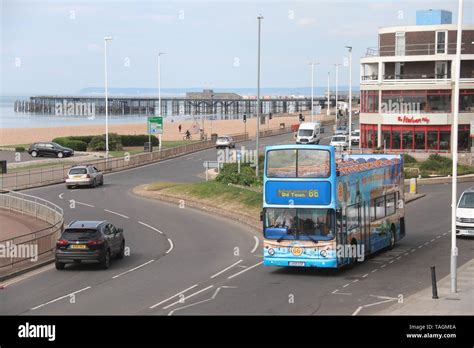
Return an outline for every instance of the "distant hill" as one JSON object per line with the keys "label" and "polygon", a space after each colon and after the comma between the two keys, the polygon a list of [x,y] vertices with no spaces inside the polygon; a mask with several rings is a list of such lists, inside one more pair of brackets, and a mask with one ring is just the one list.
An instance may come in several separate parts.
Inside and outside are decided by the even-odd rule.
{"label": "distant hill", "polygon": [[[305,87],[288,88],[284,87],[273,87],[271,88],[261,88],[261,96],[276,95],[282,95],[286,96],[293,95],[300,95],[311,96],[311,87]],[[136,88],[109,88],[108,91],[110,95],[158,95],[158,88],[144,88],[138,87]],[[203,90],[204,88],[192,87],[190,88],[162,88],[160,93],[164,96],[183,96],[187,92],[198,92]],[[256,88],[210,88],[217,92],[233,92],[242,95],[256,95],[257,93]],[[79,93],[86,95],[95,95],[93,94],[104,95],[104,87],[89,87],[80,90]],[[324,96],[327,92],[325,87],[314,87],[314,96]],[[348,90],[348,86],[339,86],[339,94],[346,94]],[[353,90],[353,94],[358,94],[359,90],[354,87]],[[334,89],[331,89],[331,94],[335,93]]]}

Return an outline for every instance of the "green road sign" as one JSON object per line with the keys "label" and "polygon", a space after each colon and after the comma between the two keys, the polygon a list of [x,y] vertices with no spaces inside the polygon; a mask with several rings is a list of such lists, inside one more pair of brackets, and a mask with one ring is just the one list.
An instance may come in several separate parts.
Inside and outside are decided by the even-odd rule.
{"label": "green road sign", "polygon": [[148,117],[148,134],[163,134],[163,117],[159,116],[155,117]]}

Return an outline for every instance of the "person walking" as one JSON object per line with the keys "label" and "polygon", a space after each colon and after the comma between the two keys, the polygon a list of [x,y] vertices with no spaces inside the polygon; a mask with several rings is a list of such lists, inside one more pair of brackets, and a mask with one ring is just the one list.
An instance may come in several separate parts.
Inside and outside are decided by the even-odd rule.
{"label": "person walking", "polygon": [[179,131],[179,133],[181,133],[182,127],[181,123],[178,127]]}

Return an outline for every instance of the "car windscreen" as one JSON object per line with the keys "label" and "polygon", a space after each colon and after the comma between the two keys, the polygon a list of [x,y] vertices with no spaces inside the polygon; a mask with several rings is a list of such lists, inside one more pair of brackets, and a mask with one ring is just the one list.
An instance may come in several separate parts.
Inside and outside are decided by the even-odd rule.
{"label": "car windscreen", "polygon": [[474,192],[467,192],[463,194],[459,202],[458,208],[474,208]]}
{"label": "car windscreen", "polygon": [[219,137],[218,136],[217,141],[228,141],[228,138],[226,137]]}
{"label": "car windscreen", "polygon": [[346,140],[346,138],[344,137],[333,137],[332,140],[332,142],[345,142]]}
{"label": "car windscreen", "polygon": [[311,129],[300,129],[298,133],[299,136],[312,136],[313,134],[313,130]]}
{"label": "car windscreen", "polygon": [[88,240],[97,238],[99,234],[97,230],[95,229],[66,229],[63,233],[61,237],[61,239],[72,240]]}
{"label": "car windscreen", "polygon": [[71,170],[70,168],[69,174],[72,175],[83,174],[87,174],[87,169],[85,168],[72,168]]}

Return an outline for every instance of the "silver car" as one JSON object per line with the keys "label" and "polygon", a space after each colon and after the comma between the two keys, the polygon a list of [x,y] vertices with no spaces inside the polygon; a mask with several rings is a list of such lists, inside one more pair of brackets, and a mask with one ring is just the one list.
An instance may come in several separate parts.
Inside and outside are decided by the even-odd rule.
{"label": "silver car", "polygon": [[235,148],[235,143],[232,137],[226,135],[224,136],[219,136],[216,141],[216,147],[217,149],[222,148]]}
{"label": "silver car", "polygon": [[103,173],[95,167],[91,165],[76,165],[69,169],[68,173],[65,179],[65,181],[67,188],[71,188],[77,186],[84,186],[95,187],[98,185],[103,185],[104,182]]}

